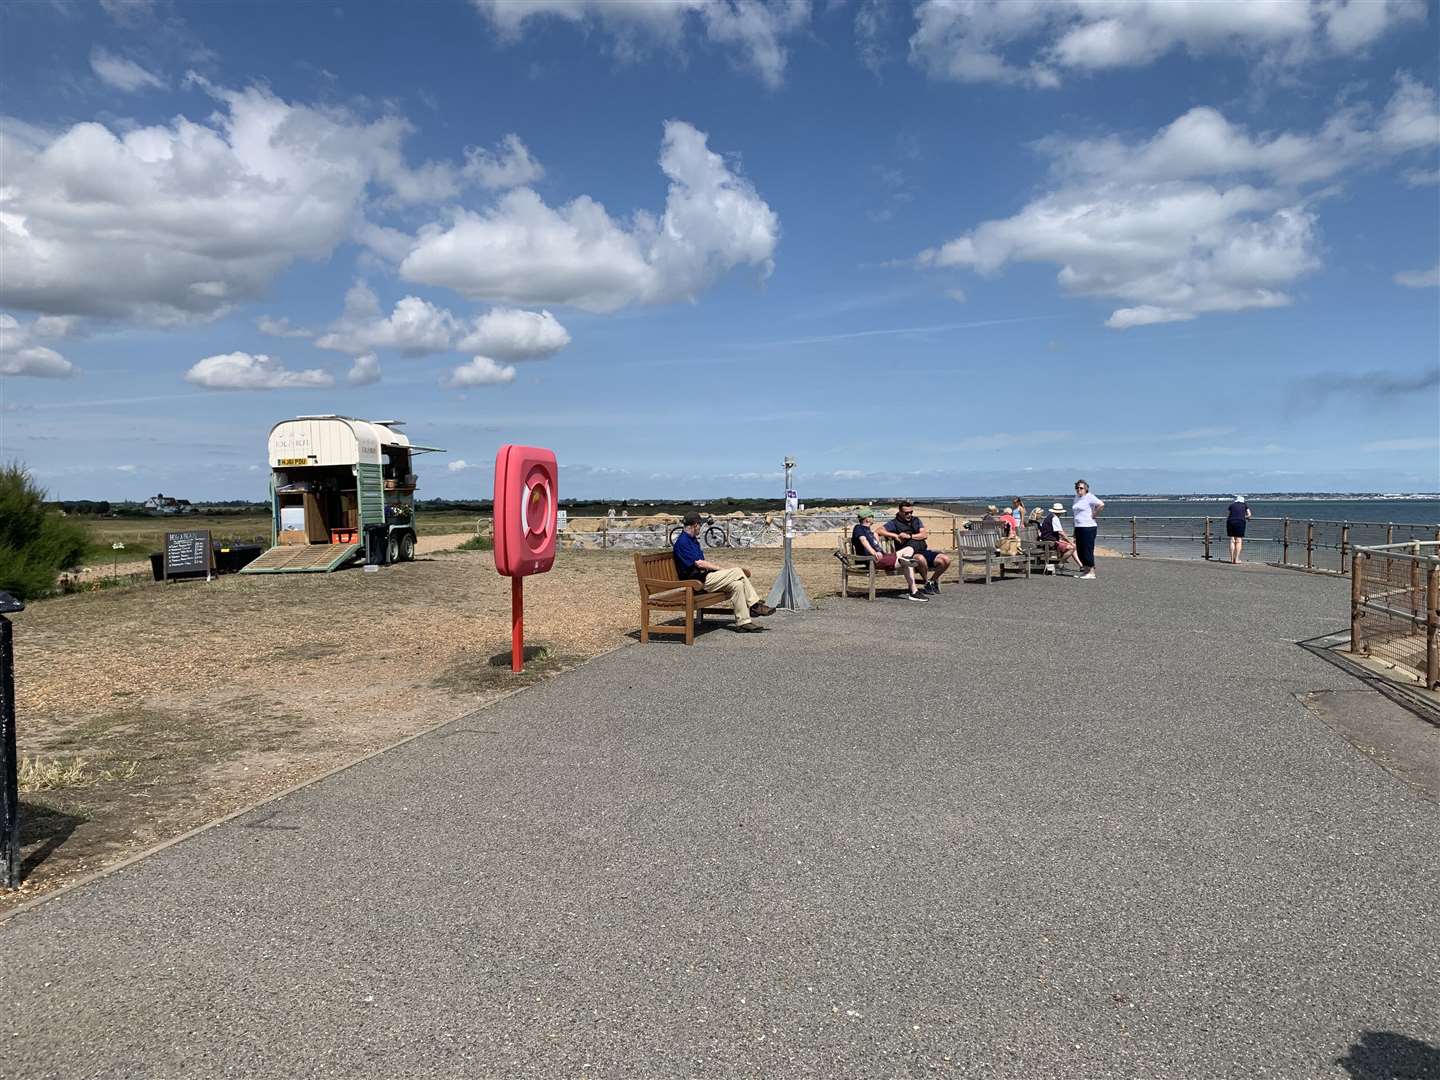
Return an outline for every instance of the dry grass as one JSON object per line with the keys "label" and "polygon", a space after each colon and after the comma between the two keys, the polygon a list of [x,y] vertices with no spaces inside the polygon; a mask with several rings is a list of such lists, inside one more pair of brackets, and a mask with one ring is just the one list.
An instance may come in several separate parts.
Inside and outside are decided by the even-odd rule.
{"label": "dry grass", "polygon": [[18,784],[20,792],[25,794],[60,790],[72,791],[108,782],[127,782],[135,779],[139,770],[139,763],[135,761],[124,762],[114,767],[99,768],[81,758],[60,758],[48,759],[22,755],[18,767]]}

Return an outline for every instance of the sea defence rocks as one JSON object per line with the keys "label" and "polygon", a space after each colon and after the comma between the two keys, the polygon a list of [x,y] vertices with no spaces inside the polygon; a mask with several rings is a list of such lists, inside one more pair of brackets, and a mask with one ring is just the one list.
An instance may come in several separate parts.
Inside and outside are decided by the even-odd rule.
{"label": "sea defence rocks", "polygon": [[[670,532],[680,523],[670,515],[657,515],[647,519],[614,519],[594,530],[568,529],[560,535],[561,546],[573,549],[620,548],[631,549],[656,549],[671,546]],[[725,531],[728,547],[779,547],[783,542],[783,513],[777,512],[747,515],[742,513],[716,516],[712,525],[702,527],[701,541],[709,547],[720,546],[707,538],[706,533],[718,528]],[[795,534],[804,535],[837,529],[854,523],[854,510],[837,508],[832,510],[800,513],[794,518]],[[663,517],[671,520],[654,520]]]}

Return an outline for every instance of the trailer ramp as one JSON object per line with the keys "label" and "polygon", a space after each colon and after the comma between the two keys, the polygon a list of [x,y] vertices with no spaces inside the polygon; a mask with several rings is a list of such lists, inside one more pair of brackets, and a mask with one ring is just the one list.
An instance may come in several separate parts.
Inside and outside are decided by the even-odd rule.
{"label": "trailer ramp", "polygon": [[271,548],[242,569],[241,573],[326,572],[338,569],[351,560],[361,550],[361,545],[354,543],[338,543],[334,544],[304,544],[282,545]]}

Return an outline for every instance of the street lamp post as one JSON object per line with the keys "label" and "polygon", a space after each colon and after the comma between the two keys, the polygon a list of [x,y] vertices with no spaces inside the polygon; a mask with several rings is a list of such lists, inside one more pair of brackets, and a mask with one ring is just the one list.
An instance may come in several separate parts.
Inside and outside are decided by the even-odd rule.
{"label": "street lamp post", "polygon": [[792,552],[794,532],[794,516],[798,503],[798,496],[792,485],[793,472],[796,462],[791,456],[784,459],[785,479],[785,502],[782,568],[766,600],[770,607],[794,610],[807,610],[812,606],[801,582],[794,569]]}

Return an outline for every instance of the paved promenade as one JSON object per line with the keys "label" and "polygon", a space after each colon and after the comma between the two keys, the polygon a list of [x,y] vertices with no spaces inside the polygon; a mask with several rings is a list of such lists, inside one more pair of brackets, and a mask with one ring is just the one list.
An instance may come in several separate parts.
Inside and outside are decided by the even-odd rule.
{"label": "paved promenade", "polygon": [[1440,1068],[1440,809],[1341,739],[1292,695],[1359,685],[1293,643],[1342,626],[1348,583],[1264,568],[1102,560],[1098,581],[1040,579],[950,588],[932,604],[826,600],[815,613],[772,618],[767,636],[707,632],[693,649],[667,643],[624,649],[0,924],[0,1076],[23,1078],[769,1077],[1196,1078],[1437,1077]]}

